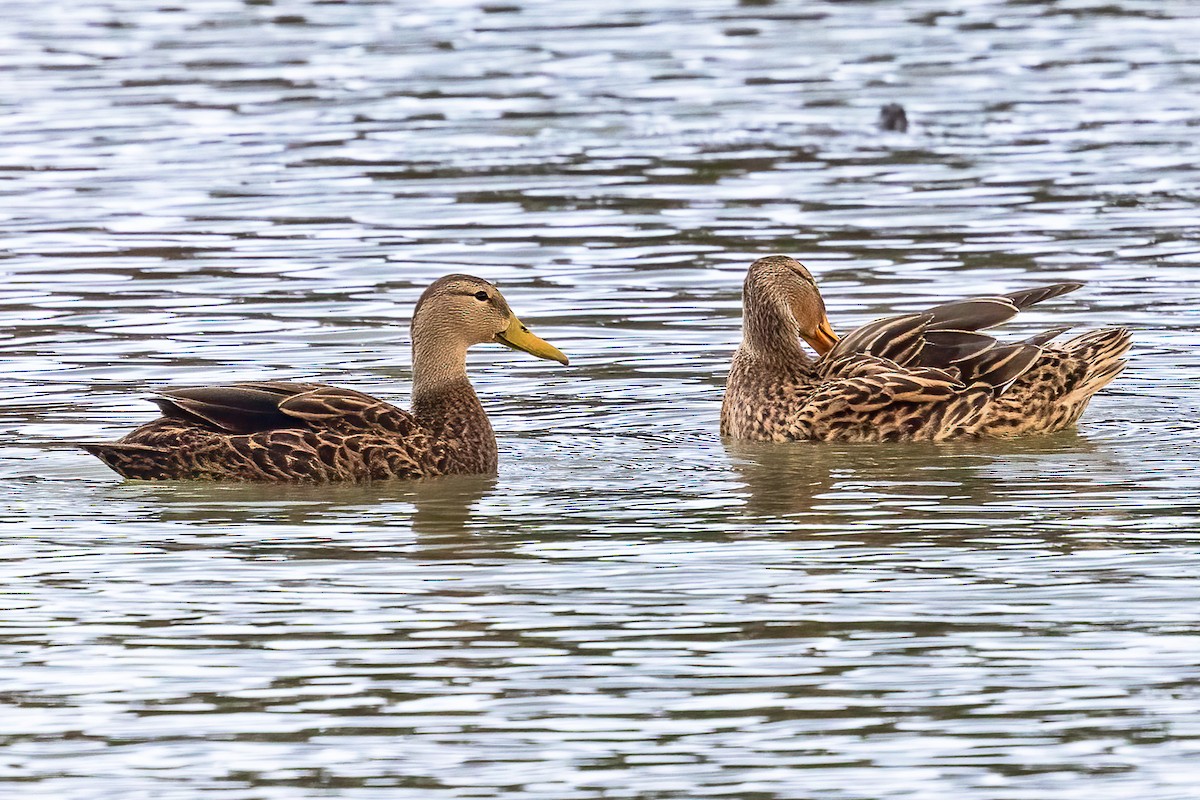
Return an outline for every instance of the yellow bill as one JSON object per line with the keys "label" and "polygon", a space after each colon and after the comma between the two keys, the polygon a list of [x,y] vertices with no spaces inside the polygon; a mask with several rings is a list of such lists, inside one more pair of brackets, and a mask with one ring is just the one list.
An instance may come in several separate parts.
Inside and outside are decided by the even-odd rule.
{"label": "yellow bill", "polygon": [[540,358],[554,360],[564,365],[568,364],[569,360],[561,351],[530,332],[514,315],[506,330],[496,335],[496,341],[511,348],[523,351]]}
{"label": "yellow bill", "polygon": [[838,343],[838,336],[834,333],[827,318],[823,318],[814,331],[801,334],[807,343],[820,355],[825,355]]}

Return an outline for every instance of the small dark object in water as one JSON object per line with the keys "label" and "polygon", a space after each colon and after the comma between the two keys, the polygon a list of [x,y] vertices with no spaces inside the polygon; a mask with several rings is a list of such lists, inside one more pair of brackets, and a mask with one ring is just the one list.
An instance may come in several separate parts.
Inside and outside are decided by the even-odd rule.
{"label": "small dark object in water", "polygon": [[904,107],[897,103],[888,103],[881,107],[879,116],[878,125],[881,130],[889,131],[906,132],[908,127],[908,123],[906,113]]}

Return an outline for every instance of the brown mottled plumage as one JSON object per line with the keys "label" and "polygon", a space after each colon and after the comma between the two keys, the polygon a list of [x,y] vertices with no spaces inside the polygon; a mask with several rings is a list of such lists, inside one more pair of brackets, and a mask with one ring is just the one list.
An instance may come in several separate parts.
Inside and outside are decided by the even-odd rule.
{"label": "brown mottled plumage", "polygon": [[448,275],[434,282],[419,299],[412,319],[413,397],[411,413],[359,392],[316,383],[261,382],[162,390],[154,399],[164,415],[115,442],[79,445],[125,477],[143,479],[191,479],[292,482],[360,481],[496,472],[497,446],[492,426],[467,377],[465,359],[469,346],[492,341],[566,364],[566,356],[528,331],[512,313],[496,286],[467,275]]}
{"label": "brown mottled plumage", "polygon": [[[1123,327],[1089,332],[1059,345],[1047,344],[1067,328],[1054,329],[1017,343],[1003,344],[980,331],[1004,322],[1026,307],[1079,288],[1080,284],[1062,283],[1004,295],[963,300],[869,323],[839,340],[829,326],[822,298],[810,273],[798,262],[786,256],[769,256],[751,265],[744,286],[744,339],[733,360],[721,413],[721,434],[732,438],[766,441],[806,440],[864,442],[1015,436],[1056,431],[1074,424],[1092,396],[1123,370],[1131,336]],[[801,338],[819,353],[815,361],[804,352]]]}

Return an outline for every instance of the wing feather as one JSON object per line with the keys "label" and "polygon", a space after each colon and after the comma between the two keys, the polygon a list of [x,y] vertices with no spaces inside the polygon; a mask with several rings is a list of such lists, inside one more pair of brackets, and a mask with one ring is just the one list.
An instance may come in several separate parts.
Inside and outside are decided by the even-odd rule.
{"label": "wing feather", "polygon": [[166,417],[178,419],[223,433],[244,434],[301,428],[318,429],[325,428],[377,430],[381,428],[395,433],[409,434],[421,427],[411,414],[381,400],[353,390],[313,383],[258,382],[218,386],[173,388],[160,391],[153,399]]}
{"label": "wing feather", "polygon": [[928,314],[907,314],[877,320],[856,329],[842,339],[824,356],[824,360],[834,360],[860,353],[881,357],[903,364],[911,361],[919,356],[924,340],[923,334],[931,318]]}
{"label": "wing feather", "polygon": [[152,399],[166,417],[181,419],[213,430],[237,434],[245,434],[285,427],[295,423],[279,409],[281,401],[290,395],[310,390],[320,384],[310,384],[275,382],[261,382],[218,386],[169,388],[159,391]]}
{"label": "wing feather", "polygon": [[1019,310],[1023,310],[1033,305],[1076,290],[1082,287],[1083,283],[1073,282],[1065,282],[1008,293],[1002,296],[1011,301]]}
{"label": "wing feather", "polygon": [[932,318],[928,326],[930,330],[949,330],[972,331],[990,328],[1003,323],[1017,314],[1020,309],[1012,300],[1004,297],[983,297],[957,301],[937,306],[927,312]]}
{"label": "wing feather", "polygon": [[999,391],[1036,364],[1041,352],[1040,347],[1066,329],[1053,329],[1014,344],[1003,344],[981,331],[995,326],[1015,316],[1020,310],[1079,288],[1079,283],[1059,283],[997,296],[972,298],[938,305],[925,312],[906,314],[877,320],[848,333],[821,361],[834,362],[862,355],[886,359],[902,367],[939,369],[961,385],[981,383]]}

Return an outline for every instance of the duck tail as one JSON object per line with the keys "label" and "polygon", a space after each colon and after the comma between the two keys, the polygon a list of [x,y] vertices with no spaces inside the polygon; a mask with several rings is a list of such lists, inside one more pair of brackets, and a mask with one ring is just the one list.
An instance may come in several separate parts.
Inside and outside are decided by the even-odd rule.
{"label": "duck tail", "polygon": [[70,445],[82,449],[96,457],[112,470],[125,478],[154,480],[170,477],[161,461],[163,453],[155,448],[141,445],[112,442],[95,443],[71,442]]}
{"label": "duck tail", "polygon": [[1127,362],[1123,357],[1131,345],[1131,335],[1126,328],[1109,328],[1085,333],[1064,343],[1063,347],[1069,354],[1086,362],[1089,367],[1080,383],[1072,390],[1072,394],[1086,398],[1093,395],[1109,383],[1126,368]]}

